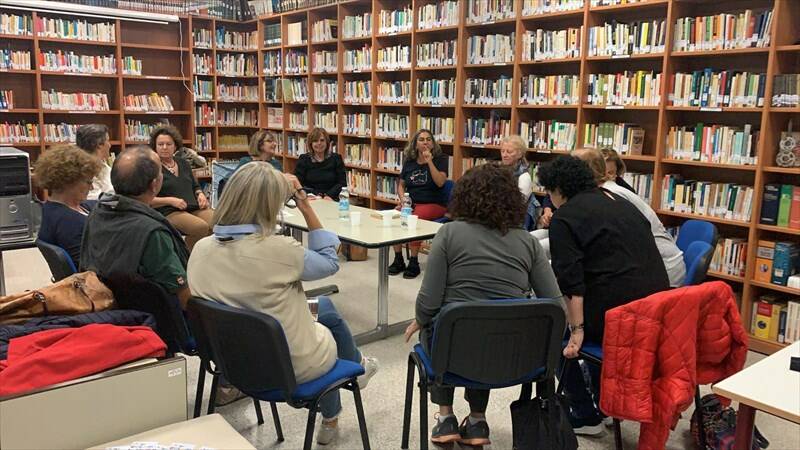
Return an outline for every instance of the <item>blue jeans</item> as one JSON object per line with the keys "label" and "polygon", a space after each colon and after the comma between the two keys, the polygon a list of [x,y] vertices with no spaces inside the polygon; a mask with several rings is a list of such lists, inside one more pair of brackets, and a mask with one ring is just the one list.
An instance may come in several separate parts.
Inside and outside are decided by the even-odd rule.
{"label": "blue jeans", "polygon": [[[336,309],[330,298],[324,296],[319,298],[318,317],[318,322],[330,330],[337,345],[338,359],[353,361],[360,364],[362,356],[356,345],[356,344],[347,324]],[[319,409],[324,419],[331,419],[337,417],[342,410],[339,389],[325,395],[319,402]]]}

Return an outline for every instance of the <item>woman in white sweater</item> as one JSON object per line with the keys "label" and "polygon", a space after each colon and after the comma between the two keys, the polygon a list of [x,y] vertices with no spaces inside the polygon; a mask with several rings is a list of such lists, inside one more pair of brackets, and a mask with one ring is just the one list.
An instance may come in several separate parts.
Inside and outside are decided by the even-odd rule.
{"label": "woman in white sweater", "polygon": [[[361,389],[378,369],[377,360],[363,357],[357,348],[348,326],[327,297],[320,297],[316,322],[309,309],[302,282],[324,278],[338,271],[338,258],[335,252],[340,240],[334,233],[324,230],[296,177],[278,172],[267,162],[250,162],[238,170],[228,181],[213,218],[214,234],[197,242],[188,263],[187,274],[192,295],[267,314],[280,322],[287,340],[293,367],[298,383],[308,382],[328,372],[339,358],[361,363],[367,372],[358,379]],[[298,210],[305,218],[309,230],[307,250],[293,238],[276,234],[275,230],[283,207],[290,199],[294,199]],[[332,442],[337,433],[337,418],[341,410],[339,391],[324,396],[319,405],[323,418],[316,440],[323,445]]]}
{"label": "woman in white sweater", "polygon": [[510,135],[503,138],[501,142],[501,160],[502,164],[510,167],[514,170],[514,174],[517,179],[518,187],[526,202],[532,193],[532,180],[529,171],[529,164],[525,158],[526,146],[522,138],[518,135]]}

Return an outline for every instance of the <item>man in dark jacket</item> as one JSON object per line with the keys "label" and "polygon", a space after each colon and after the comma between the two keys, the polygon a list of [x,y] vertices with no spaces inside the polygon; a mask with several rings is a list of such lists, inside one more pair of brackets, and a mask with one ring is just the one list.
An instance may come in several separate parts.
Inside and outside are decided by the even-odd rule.
{"label": "man in dark jacket", "polygon": [[156,153],[146,146],[137,146],[124,150],[116,160],[111,170],[111,179],[116,195],[102,194],[97,206],[87,218],[82,242],[80,270],[93,270],[106,278],[115,274],[137,274],[160,285],[167,291],[177,296],[183,308],[190,297],[186,276],[186,266],[188,259],[188,252],[181,235],[162,215],[148,205],[161,189],[163,178],[160,162]]}

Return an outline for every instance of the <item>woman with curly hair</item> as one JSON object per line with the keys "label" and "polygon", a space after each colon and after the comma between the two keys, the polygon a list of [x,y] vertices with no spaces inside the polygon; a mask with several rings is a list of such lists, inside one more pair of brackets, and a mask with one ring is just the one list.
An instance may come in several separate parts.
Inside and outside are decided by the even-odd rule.
{"label": "woman with curly hair", "polygon": [[79,263],[81,243],[84,227],[89,213],[96,202],[86,202],[87,196],[93,185],[93,181],[101,171],[101,163],[98,159],[74,145],[65,145],[48,149],[36,162],[34,174],[37,184],[48,191],[48,199],[42,207],[42,223],[37,239],[65,249],[77,268]]}
{"label": "woman with curly hair", "polygon": [[[402,207],[404,194],[408,193],[412,202],[413,214],[417,215],[420,219],[433,220],[443,217],[447,212],[447,199],[443,188],[448,176],[448,160],[430,131],[426,129],[421,129],[416,132],[408,142],[404,150],[402,167],[398,185],[398,209]],[[403,258],[401,245],[394,246],[395,259],[388,269],[389,275],[395,275],[403,272],[403,278],[410,279],[417,277],[421,271],[418,260],[418,255],[421,242],[415,241],[409,244],[410,259],[407,267]]]}
{"label": "woman with curly hair", "polygon": [[[525,205],[512,171],[506,167],[491,163],[472,168],[456,183],[450,205],[450,211],[454,221],[444,225],[435,236],[428,259],[428,267],[417,298],[415,319],[406,330],[406,340],[421,329],[420,341],[428,352],[436,316],[449,303],[530,297],[549,298],[560,298],[561,294],[546,255],[537,240],[521,228]],[[470,445],[489,445],[489,428],[484,417],[489,395],[489,390],[466,389],[466,398],[470,406],[470,415],[463,420],[460,427],[453,413],[454,388],[433,387],[431,391],[431,400],[439,406],[439,417],[432,429],[431,440],[435,443],[459,442]]]}
{"label": "woman with curly hair", "polygon": [[[587,163],[573,156],[562,156],[540,168],[538,177],[557,209],[553,215],[549,230],[552,264],[561,292],[565,295],[570,336],[563,353],[566,358],[576,358],[585,338],[591,342],[601,344],[603,339],[605,311],[648,296],[657,292],[669,289],[669,279],[647,220],[630,202],[615,194],[598,188],[596,179]],[[569,370],[562,380],[571,409],[570,420],[576,434],[594,435],[602,433],[602,417],[585,383],[580,370]],[[599,388],[599,371],[591,371],[593,388]],[[599,390],[596,398],[599,402]]]}

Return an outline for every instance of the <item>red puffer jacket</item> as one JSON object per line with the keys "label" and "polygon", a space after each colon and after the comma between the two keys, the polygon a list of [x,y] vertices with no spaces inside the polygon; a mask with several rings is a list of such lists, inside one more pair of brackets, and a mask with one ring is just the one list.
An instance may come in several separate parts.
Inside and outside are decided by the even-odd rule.
{"label": "red puffer jacket", "polygon": [[609,416],[641,422],[639,450],[664,449],[670,431],[676,424],[681,412],[692,404],[696,385],[717,382],[741,370],[745,362],[747,350],[747,335],[742,325],[733,292],[725,282],[717,281],[657,293],[637,301],[607,311],[603,347],[602,385],[600,406],[603,412]]}

